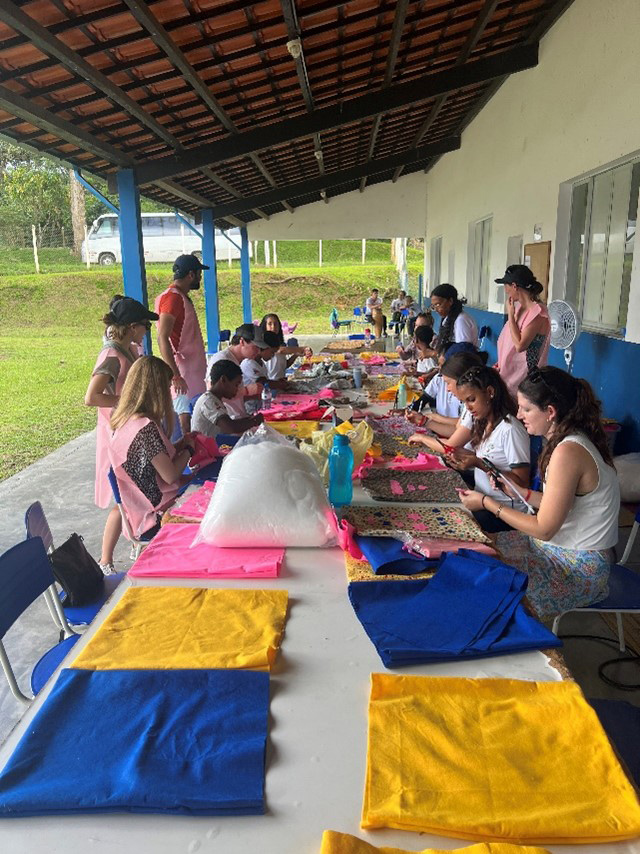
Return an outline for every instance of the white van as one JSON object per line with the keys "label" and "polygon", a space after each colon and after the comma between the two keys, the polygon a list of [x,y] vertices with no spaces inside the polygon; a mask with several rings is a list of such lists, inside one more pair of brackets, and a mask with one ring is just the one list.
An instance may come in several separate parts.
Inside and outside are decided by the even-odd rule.
{"label": "white van", "polygon": [[[202,240],[172,212],[141,213],[144,256],[146,262],[173,262],[180,254],[192,254],[202,258]],[[115,214],[105,214],[96,219],[89,230],[87,240],[90,262],[106,266],[121,263],[122,259],[119,232],[119,217]],[[215,230],[216,256],[218,261],[240,259],[240,228],[233,228],[226,232],[234,243],[227,239],[219,229]],[[81,248],[82,260],[86,263],[86,248],[84,240]]]}

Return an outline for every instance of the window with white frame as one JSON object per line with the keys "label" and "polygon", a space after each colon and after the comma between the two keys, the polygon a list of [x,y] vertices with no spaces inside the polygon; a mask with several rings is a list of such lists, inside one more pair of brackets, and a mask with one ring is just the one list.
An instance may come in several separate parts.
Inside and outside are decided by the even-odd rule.
{"label": "window with white frame", "polygon": [[470,224],[469,231],[467,288],[466,296],[469,303],[477,307],[486,308],[488,300],[490,276],[492,226],[492,215],[483,219]]}
{"label": "window with white frame", "polygon": [[432,289],[441,283],[442,248],[442,236],[432,238],[430,246],[430,289]]}
{"label": "window with white frame", "polygon": [[568,257],[565,296],[578,307],[585,327],[598,331],[621,335],[626,325],[640,185],[640,160],[636,159],[593,176],[574,185],[572,190]]}

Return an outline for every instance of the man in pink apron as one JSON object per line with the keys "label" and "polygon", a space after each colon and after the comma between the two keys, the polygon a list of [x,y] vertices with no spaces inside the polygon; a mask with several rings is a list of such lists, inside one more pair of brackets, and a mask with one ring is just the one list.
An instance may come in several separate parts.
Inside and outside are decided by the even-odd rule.
{"label": "man in pink apron", "polygon": [[174,282],[156,299],[155,310],[159,314],[158,329],[158,341],[161,357],[173,370],[172,391],[175,412],[178,416],[183,435],[190,431],[191,411],[191,402],[205,391],[206,355],[201,331],[195,308],[188,295],[190,291],[200,289],[202,269],[208,269],[193,255],[180,255],[173,264]]}

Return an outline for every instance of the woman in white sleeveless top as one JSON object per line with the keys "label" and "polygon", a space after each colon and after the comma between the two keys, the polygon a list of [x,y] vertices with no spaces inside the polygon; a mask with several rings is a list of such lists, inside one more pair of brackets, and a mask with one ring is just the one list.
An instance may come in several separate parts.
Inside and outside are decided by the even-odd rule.
{"label": "woman in white sleeveless top", "polygon": [[544,486],[542,492],[528,491],[524,498],[538,511],[534,516],[521,513],[476,492],[468,492],[463,497],[464,505],[473,510],[483,508],[492,512],[517,530],[498,534],[496,542],[506,562],[529,574],[528,598],[538,615],[546,617],[599,601],[607,596],[609,571],[618,537],[618,518],[620,503],[619,485],[601,421],[601,408],[588,383],[554,367],[545,367],[531,372],[518,388],[519,417],[530,434],[543,436],[548,441],[538,463]]}

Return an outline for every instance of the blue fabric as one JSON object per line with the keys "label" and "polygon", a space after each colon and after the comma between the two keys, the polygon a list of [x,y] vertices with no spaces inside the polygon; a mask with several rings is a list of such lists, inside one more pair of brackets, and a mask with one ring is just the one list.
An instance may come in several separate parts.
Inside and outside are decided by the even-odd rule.
{"label": "blue fabric", "polygon": [[268,673],[230,670],[92,671],[65,669],[0,775],[0,817],[83,813],[128,812],[209,815],[263,814],[264,810],[264,761],[268,719],[269,681]]}
{"label": "blue fabric", "polygon": [[354,582],[349,585],[349,597],[356,613],[386,667],[398,667],[412,664],[489,656],[526,650],[561,646],[563,642],[527,613],[521,603],[527,584],[527,576],[491,557],[464,550],[457,554],[444,555],[434,579],[408,582]]}
{"label": "blue fabric", "polygon": [[223,458],[219,458],[199,469],[193,476],[189,484],[203,484],[207,481],[216,480],[218,478],[223,460]]}
{"label": "blue fabric", "polygon": [[354,538],[356,543],[373,568],[374,573],[382,575],[389,574],[412,575],[425,571],[438,565],[438,560],[429,560],[421,555],[414,555],[403,548],[403,543],[391,537],[383,537],[363,536],[355,534]]}

